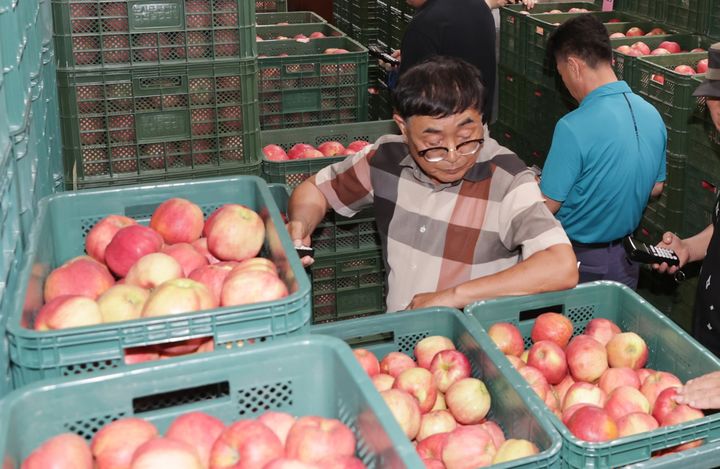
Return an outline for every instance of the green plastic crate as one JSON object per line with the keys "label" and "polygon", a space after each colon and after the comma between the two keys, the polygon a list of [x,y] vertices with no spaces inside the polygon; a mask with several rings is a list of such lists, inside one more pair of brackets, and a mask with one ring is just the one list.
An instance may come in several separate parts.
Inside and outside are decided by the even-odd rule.
{"label": "green plastic crate", "polygon": [[644,217],[648,225],[652,227],[661,234],[666,231],[681,233],[683,224],[686,193],[685,187],[687,158],[667,151],[666,164],[666,177],[665,186],[660,197],[650,199],[645,210]]}
{"label": "green plastic crate", "polygon": [[617,10],[633,14],[644,17],[651,18],[657,21],[662,21],[666,19],[667,9],[667,4],[665,1],[655,0],[615,0],[614,8]]}
{"label": "green plastic crate", "polygon": [[91,378],[71,380],[55,380],[29,387],[8,396],[0,408],[0,458],[17,464],[45,440],[60,433],[73,432],[89,441],[103,425],[124,417],[140,417],[152,422],[162,434],[177,416],[194,411],[206,412],[229,424],[240,419],[256,417],[269,410],[288,412],[296,416],[313,415],[339,419],[351,428],[357,439],[357,455],[369,469],[418,467],[422,464],[370,381],[346,345],[333,337],[312,336],[287,339],[212,356],[205,354],[186,360],[172,359],[148,366],[136,366],[126,371],[100,374]]}
{"label": "green plastic crate", "polygon": [[[689,164],[692,165],[705,173],[711,182],[716,185],[720,184],[720,135],[710,116],[705,103],[705,98],[693,98],[696,99],[692,117],[692,124],[690,129],[691,139],[689,157]],[[695,82],[698,86],[702,79],[698,78]]]}
{"label": "green plastic crate", "polygon": [[678,43],[683,50],[688,51],[699,47],[704,48],[708,48],[711,41],[703,36],[697,35],[681,34],[683,35],[667,35],[644,37],[630,37],[611,39],[611,43],[613,48],[613,67],[619,80],[623,80],[631,85],[634,83],[635,65],[637,58],[617,51],[617,47],[624,45],[630,46],[636,42],[641,41],[648,45],[651,50],[657,48],[659,44],[665,41],[673,41]]}
{"label": "green plastic crate", "polygon": [[279,25],[278,23],[298,24],[305,23],[324,23],[327,21],[314,12],[308,11],[293,11],[291,12],[256,13],[255,18],[257,26],[270,25]]}
{"label": "green plastic crate", "polygon": [[[573,322],[575,335],[581,333],[592,318],[600,317],[612,320],[623,330],[635,332],[644,338],[649,350],[648,368],[671,372],[684,382],[699,375],[720,370],[720,360],[709,352],[668,318],[661,314],[628,287],[614,282],[595,282],[581,285],[571,290],[528,296],[503,298],[479,302],[466,307],[466,313],[485,329],[497,322],[505,321],[516,324],[525,338],[526,345],[531,345],[530,334],[535,319],[540,313],[551,310],[565,315]],[[524,392],[545,417],[551,421],[562,437],[562,465],[566,467],[616,467],[649,459],[652,452],[699,439],[705,439],[710,443],[720,441],[720,413],[712,414],[700,419],[604,443],[588,443],[575,438],[529,387],[525,384]],[[505,360],[500,366],[508,367],[510,363]]]}
{"label": "green plastic crate", "polygon": [[279,162],[267,160],[260,150],[266,145],[275,144],[280,146],[287,151],[297,143],[306,143],[316,147],[325,141],[338,141],[345,146],[356,140],[364,140],[372,143],[383,135],[401,133],[393,120],[364,122],[316,127],[308,127],[292,129],[264,130],[260,133],[261,146],[259,151],[260,157],[263,161],[263,177],[269,182],[286,184],[291,190],[324,167],[343,160],[345,156],[292,160]]}
{"label": "green plastic crate", "polygon": [[[519,4],[510,4],[500,9],[500,64],[518,73],[524,73],[525,67],[526,15],[521,11],[527,11],[525,5]],[[592,11],[600,10],[598,6],[591,2],[568,2],[566,3],[539,3],[529,10],[530,15],[542,14],[557,9],[567,12],[570,8],[585,8]]]}
{"label": "green plastic crate", "polygon": [[273,12],[287,12],[287,0],[255,0],[255,9],[256,13]]}
{"label": "green plastic crate", "polygon": [[282,36],[289,38],[288,40],[295,41],[294,37],[299,34],[303,34],[309,37],[312,32],[321,32],[329,37],[342,36],[346,34],[328,23],[309,23],[307,24],[293,24],[281,26],[257,26],[256,33],[258,37],[263,39],[263,41],[276,40],[277,37]]}
{"label": "green plastic crate", "polygon": [[59,70],[97,70],[107,67],[127,67],[141,65],[168,65],[190,63],[236,62],[241,59],[252,58],[257,55],[255,44],[255,3],[243,0],[223,0],[201,1],[166,0],[162,3],[153,4],[124,0],[112,3],[81,0],[52,0],[55,41]]}
{"label": "green plastic crate", "polygon": [[[577,101],[571,97],[563,84],[553,88],[549,88],[537,83],[527,82],[524,94],[526,101],[526,111],[520,115],[520,127],[526,134],[536,136],[538,141],[551,141],[557,122],[565,115],[578,107]],[[542,120],[537,118],[543,116]]]}
{"label": "green plastic crate", "polygon": [[[89,190],[53,196],[43,199],[19,277],[19,287],[9,309],[7,331],[10,347],[14,385],[20,386],[43,378],[78,375],[122,366],[125,349],[198,337],[213,337],[216,350],[243,344],[246,339],[267,340],[305,330],[310,320],[310,282],[296,255],[277,207],[264,181],[257,177],[238,176],[103,190]],[[77,328],[38,332],[28,328],[42,303],[42,286],[51,269],[84,252],[84,239],[88,231],[97,221],[110,214],[120,214],[134,218],[146,225],[153,211],[160,203],[172,197],[184,197],[200,205],[206,216],[225,203],[238,203],[248,206],[264,217],[267,231],[265,245],[262,254],[275,262],[290,293],[287,297],[270,302],[228,307],[158,318],[149,318]]]}
{"label": "green plastic crate", "polygon": [[[258,85],[260,105],[260,124],[263,129],[269,129],[354,122],[367,120],[368,100],[368,52],[365,47],[348,37],[321,38],[304,44],[293,41],[264,41],[258,43],[259,57]],[[337,54],[323,54],[327,48],[342,48],[350,52]]]}
{"label": "green plastic crate", "polygon": [[241,61],[234,64],[195,65],[172,67],[153,67],[95,72],[58,72],[66,181],[69,188],[97,187],[224,174],[258,174],[260,162],[257,155],[258,133],[258,109],[256,83],[257,67],[255,61]]}
{"label": "green plastic crate", "polygon": [[355,26],[363,30],[377,28],[376,20],[379,12],[378,5],[376,0],[334,0],[333,5],[333,11],[338,13],[339,16],[345,19]]}
{"label": "green plastic crate", "polygon": [[712,216],[720,185],[719,171],[717,165],[713,168],[698,166],[690,160],[686,168],[686,172],[684,216],[682,234],[688,236],[693,235],[698,233],[712,223]]}
{"label": "green plastic crate", "polygon": [[524,387],[520,377],[508,372],[509,366],[498,364],[504,359],[488,337],[477,333],[480,329],[460,312],[449,308],[429,308],[313,326],[311,333],[329,335],[344,339],[350,346],[366,348],[381,359],[390,352],[397,351],[413,355],[414,346],[419,340],[432,335],[442,335],[451,339],[459,350],[467,355],[470,362],[473,376],[483,380],[491,395],[492,403],[488,418],[500,425],[507,438],[523,438],[534,442],[540,450],[540,454],[493,466],[499,468],[526,468],[555,467],[559,464],[560,439],[545,416],[541,416],[535,404],[530,404],[521,391]]}
{"label": "green plastic crate", "polygon": [[710,8],[710,0],[663,0],[657,3],[663,3],[666,10],[666,16],[665,20],[668,25],[703,34],[707,32]]}
{"label": "green plastic crate", "polygon": [[498,120],[490,126],[490,136],[494,139],[501,145],[511,150],[524,161],[527,163],[528,158],[527,147],[527,143],[522,132],[509,126],[502,119],[502,115]]}
{"label": "green plastic crate", "polygon": [[[501,64],[498,68],[499,106],[499,113],[498,118],[508,125],[510,128],[519,129],[523,129],[523,122],[526,118],[528,102],[526,81],[522,74],[512,70],[512,69]],[[533,119],[537,118],[536,114]]]}
{"label": "green plastic crate", "polygon": [[707,35],[711,38],[716,41],[720,40],[720,0],[710,0],[710,17],[708,21],[708,26]]}

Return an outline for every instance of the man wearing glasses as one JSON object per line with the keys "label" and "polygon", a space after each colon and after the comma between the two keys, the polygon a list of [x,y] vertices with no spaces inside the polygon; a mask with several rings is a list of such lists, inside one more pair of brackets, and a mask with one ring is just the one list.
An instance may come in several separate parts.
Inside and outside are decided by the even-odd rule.
{"label": "man wearing glasses", "polygon": [[288,229],[296,245],[309,244],[311,233],[330,207],[345,216],[351,216],[373,204],[382,241],[388,276],[387,311],[434,306],[462,307],[477,300],[499,296],[528,294],[570,288],[577,283],[576,260],[566,235],[545,205],[534,177],[518,157],[492,139],[485,139],[481,115],[485,93],[478,69],[460,59],[435,56],[409,70],[394,92],[395,117],[403,135],[385,135],[364,150],[322,170],[296,188],[290,200]]}

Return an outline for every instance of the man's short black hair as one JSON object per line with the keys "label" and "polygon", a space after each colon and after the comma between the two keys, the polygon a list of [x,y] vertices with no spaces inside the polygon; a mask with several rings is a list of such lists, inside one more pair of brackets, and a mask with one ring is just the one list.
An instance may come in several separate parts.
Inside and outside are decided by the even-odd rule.
{"label": "man's short black hair", "polygon": [[481,114],[485,101],[486,90],[482,83],[482,74],[476,67],[461,59],[447,56],[433,56],[412,67],[403,74],[393,92],[393,101],[395,110],[404,120],[414,116],[428,116],[440,118],[463,112],[468,109],[474,109]]}
{"label": "man's short black hair", "polygon": [[549,58],[553,64],[557,59],[565,60],[571,54],[583,60],[591,67],[595,68],[602,63],[611,63],[612,57],[612,50],[608,31],[601,21],[591,14],[582,14],[561,24],[549,39],[547,49]]}

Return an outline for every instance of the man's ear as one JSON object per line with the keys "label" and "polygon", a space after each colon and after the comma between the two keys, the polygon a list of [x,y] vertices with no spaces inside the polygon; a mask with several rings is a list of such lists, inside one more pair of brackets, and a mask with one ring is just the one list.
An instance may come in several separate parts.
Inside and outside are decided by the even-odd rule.
{"label": "man's ear", "polygon": [[403,136],[407,138],[406,127],[406,122],[399,114],[395,113],[393,115],[393,120],[395,121],[399,128]]}
{"label": "man's ear", "polygon": [[577,57],[573,56],[568,56],[567,60],[568,68],[575,77],[579,78],[582,70],[584,66],[584,62]]}

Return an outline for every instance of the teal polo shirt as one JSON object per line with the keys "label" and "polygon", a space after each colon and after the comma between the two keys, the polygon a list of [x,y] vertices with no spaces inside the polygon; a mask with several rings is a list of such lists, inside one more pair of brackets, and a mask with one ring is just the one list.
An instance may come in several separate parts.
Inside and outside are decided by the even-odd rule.
{"label": "teal polo shirt", "polygon": [[571,240],[583,243],[599,243],[612,241],[633,232],[639,223],[654,184],[665,180],[666,167],[665,158],[667,132],[661,117],[655,108],[639,96],[635,95],[624,81],[617,81],[599,87],[586,96],[576,110],[563,117],[556,125],[550,151],[542,173],[541,190],[548,197],[562,203],[556,215]]}

